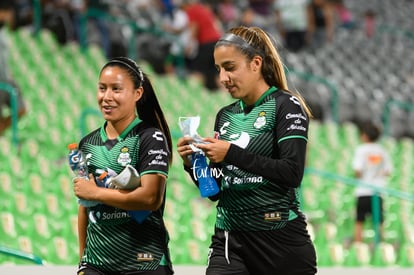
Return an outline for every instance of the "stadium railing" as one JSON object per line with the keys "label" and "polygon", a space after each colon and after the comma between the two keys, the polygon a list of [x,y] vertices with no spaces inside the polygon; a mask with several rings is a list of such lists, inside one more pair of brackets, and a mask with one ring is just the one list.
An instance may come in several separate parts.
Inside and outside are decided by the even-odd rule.
{"label": "stadium railing", "polygon": [[391,109],[392,107],[396,107],[412,112],[414,112],[414,104],[408,102],[391,99],[385,103],[383,110],[382,116],[384,127],[384,134],[388,136],[390,135],[390,125]]}
{"label": "stadium railing", "polygon": [[18,250],[10,248],[3,246],[0,245],[0,253],[3,254],[21,259],[26,260],[37,265],[42,265],[44,264],[42,259],[30,253],[28,253]]}

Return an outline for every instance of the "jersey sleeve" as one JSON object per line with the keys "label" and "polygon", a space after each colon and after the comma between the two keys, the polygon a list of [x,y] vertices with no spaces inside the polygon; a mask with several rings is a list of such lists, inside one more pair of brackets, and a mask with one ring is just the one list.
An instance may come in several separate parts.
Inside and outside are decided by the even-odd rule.
{"label": "jersey sleeve", "polygon": [[279,102],[277,106],[278,109],[276,121],[276,134],[277,142],[279,143],[287,139],[303,139],[307,141],[309,123],[308,118],[303,109],[298,99],[294,96],[289,95],[282,98]]}
{"label": "jersey sleeve", "polygon": [[140,149],[139,147],[140,155],[140,160],[138,166],[138,171],[140,175],[149,174],[159,173],[167,176],[169,167],[169,159],[171,152],[169,151],[166,138],[163,133],[159,130],[155,128],[150,128],[145,130],[141,136]]}
{"label": "jersey sleeve", "polygon": [[277,107],[276,121],[275,128],[274,153],[272,158],[252,153],[237,146],[238,145],[231,144],[230,148],[225,158],[225,161],[245,170],[262,176],[275,183],[290,187],[296,187],[300,186],[304,171],[306,153],[307,135],[309,122],[307,117],[302,108],[300,103],[296,97],[286,95],[278,102]]}

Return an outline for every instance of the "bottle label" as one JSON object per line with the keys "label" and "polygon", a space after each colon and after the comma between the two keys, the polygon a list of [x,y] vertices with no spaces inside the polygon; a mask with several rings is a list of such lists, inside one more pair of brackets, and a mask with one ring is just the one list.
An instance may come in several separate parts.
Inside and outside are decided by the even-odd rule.
{"label": "bottle label", "polygon": [[218,193],[219,189],[215,179],[212,174],[212,170],[208,167],[205,156],[201,154],[193,154],[193,177],[198,181],[199,185],[199,189],[202,197],[207,197],[212,196]]}
{"label": "bottle label", "polygon": [[72,171],[74,172],[75,176],[86,177],[88,177],[87,159],[80,150],[74,150],[69,153],[68,159],[69,165]]}
{"label": "bottle label", "polygon": [[223,176],[224,176],[223,171],[220,169],[215,168],[211,169],[207,164],[204,156],[200,154],[194,154],[193,157],[193,176],[197,181],[201,178],[215,177],[216,178]]}
{"label": "bottle label", "polygon": [[80,152],[78,150],[77,152],[71,153],[69,156],[69,163],[72,170],[78,169],[77,168],[77,167],[81,158]]}

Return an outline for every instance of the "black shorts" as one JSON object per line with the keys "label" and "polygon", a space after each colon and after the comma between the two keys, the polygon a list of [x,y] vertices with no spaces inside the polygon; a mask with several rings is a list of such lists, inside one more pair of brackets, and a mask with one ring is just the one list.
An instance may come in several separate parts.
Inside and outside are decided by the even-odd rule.
{"label": "black shorts", "polygon": [[225,232],[216,229],[215,233],[212,237],[208,259],[208,265],[206,275],[223,275],[232,274],[245,275],[271,275],[278,274],[301,275],[313,275],[317,273],[316,264],[316,255],[314,247],[311,241],[299,245],[288,245],[280,243],[277,236],[279,232],[275,231],[243,232],[229,232],[226,240]]}
{"label": "black shorts", "polygon": [[[356,215],[356,220],[359,222],[364,222],[369,214],[371,217],[373,213],[372,210],[372,196],[362,196],[357,198]],[[381,197],[377,197],[379,198],[379,213],[380,223],[383,223],[384,219],[383,208],[383,200]]]}

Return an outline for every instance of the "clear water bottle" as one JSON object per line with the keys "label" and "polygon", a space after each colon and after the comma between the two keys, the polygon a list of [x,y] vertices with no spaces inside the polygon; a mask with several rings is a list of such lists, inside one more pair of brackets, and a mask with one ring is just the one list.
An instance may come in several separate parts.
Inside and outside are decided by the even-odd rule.
{"label": "clear water bottle", "polygon": [[201,152],[196,152],[192,154],[193,176],[198,181],[200,193],[202,197],[208,197],[216,195],[219,191],[219,189],[216,180],[212,177],[210,168],[208,167],[206,156]]}
{"label": "clear water bottle", "polygon": [[[76,177],[81,177],[89,180],[89,176],[88,172],[87,161],[86,157],[81,150],[79,150],[77,143],[72,143],[68,145],[69,152],[68,157],[68,159],[69,165],[75,176]],[[78,203],[86,207],[90,207],[99,204],[98,202],[94,201],[79,199],[78,198]]]}

